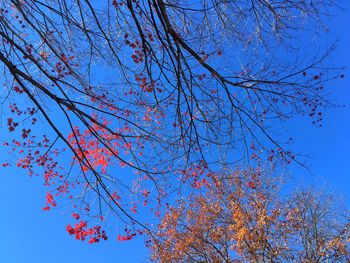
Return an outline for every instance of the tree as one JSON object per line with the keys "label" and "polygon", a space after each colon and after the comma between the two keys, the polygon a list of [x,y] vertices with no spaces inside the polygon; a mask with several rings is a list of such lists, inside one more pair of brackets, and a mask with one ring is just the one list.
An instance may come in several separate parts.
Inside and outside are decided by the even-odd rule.
{"label": "tree", "polygon": [[[72,216],[79,220],[81,216],[103,219],[110,211],[129,225],[136,223],[149,229],[133,215],[144,212],[143,205],[151,207],[157,217],[165,205],[165,197],[182,189],[192,189],[182,184],[198,188],[204,185],[207,177],[220,167],[229,167],[236,162],[254,163],[260,159],[277,160],[283,164],[293,161],[300,162],[288,148],[290,140],[276,135],[273,126],[296,115],[309,115],[315,125],[321,124],[323,107],[329,106],[323,84],[340,75],[327,69],[325,61],[332,48],[326,49],[323,54],[304,55],[302,50],[298,52],[301,28],[325,31],[321,18],[330,11],[333,1],[215,1],[194,3],[157,0],[139,1],[135,0],[95,2],[61,0],[57,1],[3,0],[1,4],[0,34],[2,39],[0,54],[3,70],[4,88],[2,92],[3,108],[9,109],[7,124],[9,131],[15,133],[13,140],[4,142],[5,146],[13,146],[9,151],[18,153],[19,157],[3,163],[4,168],[11,163],[29,171],[29,175],[42,173],[48,186],[46,210],[56,206],[56,196],[65,194],[69,199],[81,201]],[[107,238],[98,225],[89,229],[83,220],[74,227],[68,225],[67,231],[83,241],[89,235],[91,242],[97,242],[101,237]],[[116,167],[126,167],[127,173],[132,170],[135,174],[127,177],[120,175]],[[38,120],[51,129],[48,134],[42,134],[43,126],[37,127]],[[128,231],[124,239],[129,239],[143,230]],[[72,156],[72,160],[66,161],[64,153]]]}
{"label": "tree", "polygon": [[[338,196],[324,190],[319,190],[315,187],[301,188],[287,195],[280,191],[284,181],[269,171],[260,170],[256,171],[237,169],[236,171],[228,172],[220,179],[209,181],[206,185],[206,191],[197,192],[186,198],[179,199],[177,204],[169,208],[158,228],[157,238],[153,240],[152,250],[153,260],[157,262],[347,262],[350,258],[350,243],[349,215]],[[255,180],[250,181],[251,177]]]}

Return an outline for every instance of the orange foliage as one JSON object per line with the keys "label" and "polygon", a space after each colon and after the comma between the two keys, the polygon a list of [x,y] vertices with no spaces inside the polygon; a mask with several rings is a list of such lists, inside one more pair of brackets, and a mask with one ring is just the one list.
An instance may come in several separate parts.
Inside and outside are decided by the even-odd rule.
{"label": "orange foliage", "polygon": [[[333,211],[338,203],[333,197],[333,202],[327,202],[332,195],[323,194],[310,189],[297,192],[284,197],[279,191],[283,180],[267,172],[262,173],[254,171],[241,171],[237,170],[219,181],[214,179],[208,182],[207,190],[195,193],[188,197],[178,200],[177,205],[169,208],[158,228],[157,238],[153,238],[152,259],[157,262],[325,262],[343,262],[350,257],[349,243],[350,239],[346,218],[339,211]],[[249,177],[254,177],[254,190],[248,182]],[[331,230],[325,229],[326,223]],[[331,213],[333,218],[328,217]]]}

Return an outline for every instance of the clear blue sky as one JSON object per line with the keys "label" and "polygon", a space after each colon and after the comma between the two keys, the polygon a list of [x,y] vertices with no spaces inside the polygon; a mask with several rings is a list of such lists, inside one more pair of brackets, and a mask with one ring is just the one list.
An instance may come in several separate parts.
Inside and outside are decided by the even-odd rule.
{"label": "clear blue sky", "polygon": [[[68,235],[65,228],[68,223],[72,223],[72,216],[61,214],[61,210],[46,212],[42,211],[45,201],[45,194],[47,190],[43,185],[43,181],[38,177],[30,178],[19,169],[11,168],[1,169],[0,180],[1,189],[0,196],[0,263],[35,263],[47,261],[51,263],[74,262],[109,262],[147,262],[148,253],[144,246],[142,238],[126,242],[118,242],[112,237],[106,242],[90,245],[86,242],[76,241],[73,237]],[[350,208],[350,177],[349,166],[350,160],[349,156],[350,144],[350,93],[349,89],[350,69],[344,71],[345,78],[328,84],[333,96],[338,97],[338,103],[347,105],[346,109],[329,109],[324,119],[324,126],[320,128],[314,128],[309,121],[295,120],[290,127],[296,142],[295,149],[311,156],[312,172],[316,176],[312,176],[300,168],[294,168],[294,178],[305,178],[300,180],[317,182],[327,181],[335,191],[343,191],[346,203]],[[331,60],[333,65],[350,66],[350,36],[349,32],[350,18],[350,1],[344,1],[347,10],[339,15],[327,26],[332,34],[330,37],[339,36],[338,50]],[[0,152],[0,160],[4,158],[6,153]],[[5,137],[7,132],[0,131],[1,137]]]}

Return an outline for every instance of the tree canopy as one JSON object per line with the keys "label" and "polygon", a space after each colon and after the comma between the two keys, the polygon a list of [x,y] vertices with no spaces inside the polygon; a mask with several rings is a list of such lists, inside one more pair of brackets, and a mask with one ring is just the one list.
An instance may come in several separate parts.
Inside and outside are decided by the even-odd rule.
{"label": "tree canopy", "polygon": [[[250,170],[239,169],[225,173],[225,177],[211,181],[206,186],[206,191],[196,192],[186,198],[181,199],[172,207],[168,209],[158,227],[158,234],[153,243],[152,250],[153,260],[157,262],[347,262],[350,258],[350,248],[349,213],[344,209],[344,205],[337,195],[319,187],[302,187],[285,195],[281,194],[285,178],[278,176],[270,169]],[[250,182],[253,177],[254,183]]]}
{"label": "tree canopy", "polygon": [[[295,116],[309,118],[314,125],[321,126],[325,107],[334,106],[328,95],[327,84],[330,80],[343,77],[342,72],[327,65],[327,59],[334,47],[318,47],[317,37],[328,32],[322,21],[336,6],[332,0],[303,1],[231,0],[192,1],[138,0],[109,1],[67,0],[2,0],[0,11],[0,56],[3,85],[1,96],[7,127],[12,137],[4,142],[14,157],[2,163],[3,167],[14,165],[27,170],[30,175],[43,175],[48,188],[44,210],[56,207],[56,199],[74,201],[72,215],[78,222],[75,226],[67,225],[67,231],[76,238],[94,243],[107,238],[107,233],[101,227],[108,218],[125,223],[125,233],[119,235],[119,240],[128,240],[147,231],[153,241],[157,234],[147,222],[149,217],[155,222],[167,214],[177,195],[187,198],[223,179],[227,171],[237,169],[260,169],[262,163],[268,162],[273,166],[285,167],[292,162],[304,165],[304,160],[289,149],[293,139],[283,128],[283,124]],[[311,54],[303,49],[309,40],[316,53]],[[246,181],[248,189],[255,189],[255,177]]]}

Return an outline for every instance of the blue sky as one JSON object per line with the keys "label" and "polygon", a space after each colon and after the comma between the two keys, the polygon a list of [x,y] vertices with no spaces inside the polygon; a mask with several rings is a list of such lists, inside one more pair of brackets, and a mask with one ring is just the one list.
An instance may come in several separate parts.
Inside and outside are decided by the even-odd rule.
{"label": "blue sky", "polygon": [[[1,189],[0,194],[0,263],[45,262],[55,263],[62,262],[147,262],[148,253],[144,246],[142,238],[126,242],[118,242],[113,236],[106,242],[90,245],[86,242],[77,241],[65,231],[67,224],[72,222],[71,214],[60,214],[64,210],[59,209],[47,212],[41,210],[45,202],[45,195],[46,191],[41,178],[37,177],[30,178],[19,169],[10,168],[1,169],[0,180]],[[312,175],[301,168],[293,167],[292,171],[295,179],[322,185],[325,181],[337,192],[343,192],[348,208],[350,204],[350,174],[349,170],[350,130],[350,96],[349,85],[350,73],[349,69],[344,69],[345,78],[334,81],[328,85],[333,97],[337,97],[337,103],[348,105],[344,108],[329,109],[325,116],[322,128],[314,128],[310,121],[298,120],[292,121],[289,127],[296,141],[294,148],[300,152],[307,153],[310,157]],[[338,49],[329,62],[336,65],[350,66],[350,35],[347,28],[350,24],[350,2],[346,1],[347,10],[339,15],[327,26],[330,31],[330,38],[339,37]],[[1,137],[5,137],[8,131],[1,131]],[[0,156],[1,160],[7,156],[1,151]]]}

